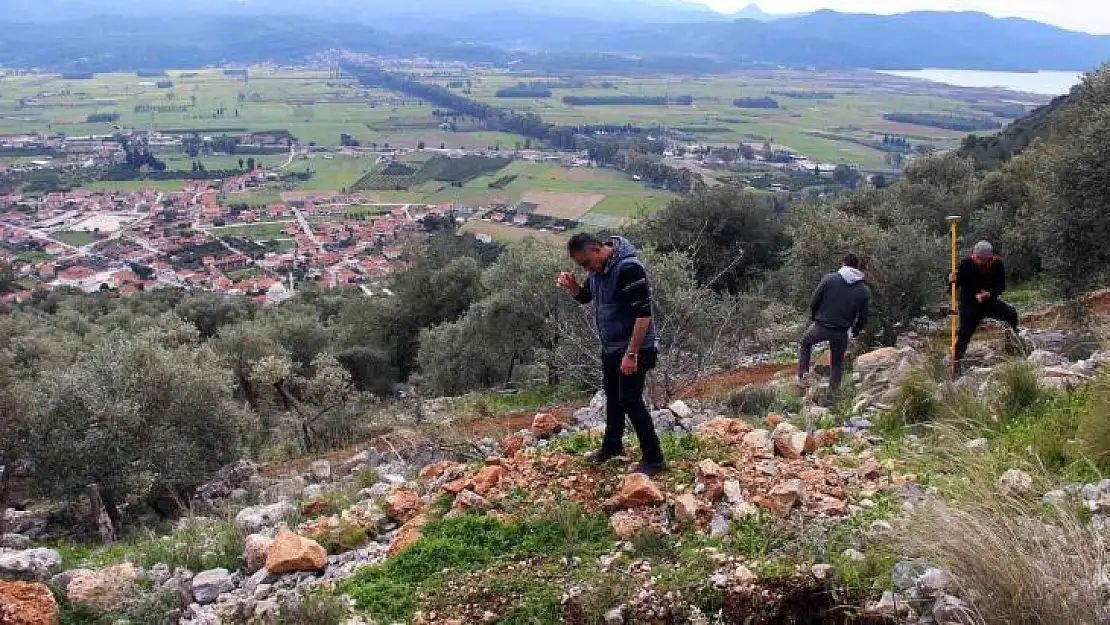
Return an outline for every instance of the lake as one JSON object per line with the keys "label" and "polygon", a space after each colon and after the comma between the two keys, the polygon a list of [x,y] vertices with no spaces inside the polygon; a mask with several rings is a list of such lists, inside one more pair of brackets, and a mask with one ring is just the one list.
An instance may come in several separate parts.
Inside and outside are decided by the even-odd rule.
{"label": "lake", "polygon": [[1079,83],[1083,76],[1083,72],[1045,71],[1024,73],[1018,72],[1007,72],[945,69],[921,69],[923,70],[887,71],[879,71],[884,74],[909,78],[917,78],[955,86],[981,88],[1000,88],[1045,95],[1061,95],[1069,92],[1072,86]]}

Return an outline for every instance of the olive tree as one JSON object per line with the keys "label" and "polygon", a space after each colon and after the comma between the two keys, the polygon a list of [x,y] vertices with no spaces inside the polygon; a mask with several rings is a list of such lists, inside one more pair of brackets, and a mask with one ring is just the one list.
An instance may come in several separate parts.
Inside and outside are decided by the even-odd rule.
{"label": "olive tree", "polygon": [[194,342],[182,343],[154,332],[133,337],[114,335],[59,373],[39,381],[34,413],[32,460],[37,484],[44,492],[71,497],[92,484],[99,485],[108,514],[118,528],[118,505],[130,496],[146,494],[154,483],[181,490],[198,484],[219,467],[235,459],[250,421],[232,396],[234,378],[212,349]]}

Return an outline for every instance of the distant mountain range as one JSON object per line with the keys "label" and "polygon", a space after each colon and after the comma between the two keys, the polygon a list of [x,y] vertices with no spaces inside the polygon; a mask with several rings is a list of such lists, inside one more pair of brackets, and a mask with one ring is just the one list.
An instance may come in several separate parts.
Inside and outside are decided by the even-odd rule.
{"label": "distant mountain range", "polygon": [[145,0],[1,0],[5,5],[0,21],[0,65],[93,71],[259,61],[290,62],[327,49],[343,48],[372,54],[433,57],[499,63],[514,60],[520,65],[563,70],[661,71],[706,72],[749,66],[780,66],[826,68],[916,69],[926,67],[1023,71],[1092,69],[1110,58],[1110,38],[1069,31],[1029,20],[999,19],[975,12],[920,12],[883,16],[819,11],[808,15],[775,16],[752,4],[733,16],[724,16],[696,3],[677,0],[423,0],[407,3],[379,0],[196,0],[174,3],[156,3]]}

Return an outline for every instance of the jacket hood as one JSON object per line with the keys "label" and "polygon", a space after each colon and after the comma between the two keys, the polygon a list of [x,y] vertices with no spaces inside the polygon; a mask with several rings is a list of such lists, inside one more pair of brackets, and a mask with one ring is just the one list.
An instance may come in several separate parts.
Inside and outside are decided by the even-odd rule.
{"label": "jacket hood", "polygon": [[611,267],[616,266],[616,264],[627,258],[637,256],[637,251],[634,245],[624,237],[614,236],[609,239],[608,243],[613,246],[613,252],[603,272],[608,272]]}
{"label": "jacket hood", "polygon": [[864,273],[852,267],[844,266],[837,272],[844,280],[847,284],[851,285],[863,281],[865,277]]}

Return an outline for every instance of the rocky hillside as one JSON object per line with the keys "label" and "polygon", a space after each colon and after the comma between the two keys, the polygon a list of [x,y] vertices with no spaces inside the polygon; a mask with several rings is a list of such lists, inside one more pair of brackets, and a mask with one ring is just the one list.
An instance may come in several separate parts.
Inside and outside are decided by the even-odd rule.
{"label": "rocky hillside", "polygon": [[[111,546],[90,548],[52,542],[50,522],[34,510],[5,510],[0,565],[0,620],[3,624],[78,623],[510,623],[991,622],[1002,584],[957,556],[976,542],[955,530],[935,539],[937,520],[959,518],[977,540],[1026,526],[1029,545],[1055,527],[1055,548],[1083,561],[1064,573],[1044,562],[1045,552],[1030,550],[1027,564],[1072,584],[1073,604],[1094,612],[1063,612],[1033,622],[1065,622],[1077,614],[1106,614],[1101,571],[1103,514],[1110,510],[1110,481],[1095,480],[1108,439],[1097,426],[1110,399],[1101,369],[1110,359],[1096,334],[1040,330],[1023,334],[1022,357],[1014,360],[1012,340],[987,338],[971,350],[977,365],[955,385],[935,379],[934,346],[911,334],[896,346],[858,356],[849,390],[830,403],[822,386],[802,387],[786,367],[762,382],[723,393],[720,387],[653,412],[672,470],[656,479],[627,473],[635,454],[598,468],[586,464],[582,453],[597,446],[605,417],[602,395],[575,411],[562,408],[529,416],[530,426],[495,439],[479,428],[465,455],[414,432],[397,432],[359,451],[304,463],[260,466],[246,459],[227,467],[197,491],[188,516],[163,535],[138,535]],[[1006,570],[1013,555],[994,548],[980,557]],[[985,513],[967,505],[1003,502]]]}

